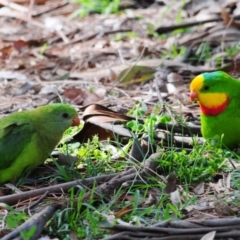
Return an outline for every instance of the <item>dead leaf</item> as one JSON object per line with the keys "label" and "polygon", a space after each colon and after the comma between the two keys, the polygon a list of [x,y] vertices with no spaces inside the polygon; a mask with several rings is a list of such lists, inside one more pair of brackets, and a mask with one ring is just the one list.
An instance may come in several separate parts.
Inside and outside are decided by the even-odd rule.
{"label": "dead leaf", "polygon": [[204,235],[200,240],[214,240],[215,234],[216,236],[216,231],[211,231],[213,232],[210,232]]}
{"label": "dead leaf", "polygon": [[205,184],[206,183],[202,182],[196,186],[193,191],[194,191],[195,194],[200,195],[204,193],[204,188]]}
{"label": "dead leaf", "polygon": [[28,47],[28,45],[25,41],[21,40],[18,40],[13,42],[13,47],[20,52],[21,52],[25,51],[25,53]]}
{"label": "dead leaf", "polygon": [[91,104],[84,107],[80,109],[83,110],[83,120],[87,122],[90,117],[92,120],[92,117],[96,116],[100,117],[98,116],[106,117],[103,122],[109,122],[124,121],[128,121],[136,119],[132,117],[130,117],[112,110],[102,105],[98,104]]}
{"label": "dead leaf", "polygon": [[96,94],[94,92],[84,91],[82,89],[76,88],[72,88],[70,89],[66,89],[64,92],[64,96],[69,99],[76,104],[82,104],[84,106],[100,101],[103,98],[101,97],[100,97]]}
{"label": "dead leaf", "polygon": [[132,205],[122,208],[120,211],[114,213],[114,216],[117,218],[121,218],[127,214],[129,214],[133,209]]}
{"label": "dead leaf", "polygon": [[83,102],[83,106],[85,106],[91,104],[96,103],[104,98],[99,97],[96,93],[92,92],[87,92],[86,95],[86,97]]}
{"label": "dead leaf", "polygon": [[214,205],[215,206],[215,210],[219,217],[220,216],[231,216],[235,215],[235,213],[227,204],[220,200],[217,200]]}
{"label": "dead leaf", "polygon": [[86,96],[85,92],[81,89],[77,88],[70,88],[72,89],[68,89],[64,90],[64,93],[63,93],[65,97],[69,99],[76,104],[81,104],[84,100]]}
{"label": "dead leaf", "polygon": [[177,178],[175,173],[171,173],[168,178],[167,180],[167,184],[165,190],[166,193],[170,194],[172,192],[176,191],[177,187],[176,186],[177,182]]}
{"label": "dead leaf", "polygon": [[1,49],[0,50],[1,58],[4,59],[9,58],[12,53],[14,50],[12,46],[9,46],[5,47]]}
{"label": "dead leaf", "polygon": [[123,114],[118,113],[101,105],[97,104],[92,104],[80,109],[84,110],[83,115],[83,119],[85,122],[84,126],[81,131],[74,136],[72,141],[76,141],[82,143],[88,141],[88,139],[92,139],[93,135],[98,135],[100,141],[114,138],[116,135],[130,137],[132,136],[129,130],[117,123],[121,122],[125,122],[134,119],[131,117],[129,117]]}
{"label": "dead leaf", "polygon": [[146,207],[148,207],[154,205],[156,205],[158,203],[158,199],[155,193],[151,192],[149,192],[148,197],[145,202],[144,204],[143,202],[143,206]]}
{"label": "dead leaf", "polygon": [[154,73],[157,71],[153,68],[145,66],[140,66],[136,65],[131,67],[130,67],[122,71],[117,78],[117,79],[120,83],[121,86],[127,86],[138,83],[144,82],[150,80],[152,77],[153,79]]}
{"label": "dead leaf", "polygon": [[240,24],[235,21],[234,20],[231,16],[230,18],[230,16],[224,8],[222,8],[221,11],[221,16],[223,20],[227,27],[233,27],[239,29],[240,29]]}
{"label": "dead leaf", "polygon": [[170,197],[172,204],[176,206],[180,203],[181,205],[181,199],[180,194],[178,189],[176,189],[176,191],[170,193]]}

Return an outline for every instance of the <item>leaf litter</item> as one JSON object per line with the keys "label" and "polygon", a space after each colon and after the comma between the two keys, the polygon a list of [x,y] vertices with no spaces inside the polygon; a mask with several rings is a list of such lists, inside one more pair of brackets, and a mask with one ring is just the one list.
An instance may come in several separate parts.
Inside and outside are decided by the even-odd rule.
{"label": "leaf litter", "polygon": [[[37,215],[33,215],[29,220],[12,232],[2,225],[1,239],[10,239],[18,235],[22,230],[36,225],[36,219],[42,223],[34,237],[38,239],[46,222],[41,216],[46,216],[51,219],[55,211],[69,204],[68,189],[77,184],[87,190],[82,202],[87,202],[92,193],[91,189],[95,180],[98,184],[93,193],[95,200],[102,196],[105,202],[109,202],[117,189],[143,183],[150,185],[149,175],[157,177],[171,203],[176,207],[186,203],[188,198],[196,198],[195,203],[186,205],[178,217],[182,220],[151,221],[147,226],[139,222],[139,226],[134,226],[134,222],[125,222],[122,217],[135,210],[131,205],[126,205],[109,215],[109,223],[118,222],[115,226],[98,226],[113,231],[105,239],[181,239],[209,239],[231,237],[239,237],[239,217],[232,218],[228,216],[238,216],[239,209],[231,204],[237,191],[230,186],[231,174],[222,173],[220,179],[210,182],[203,182],[190,186],[187,193],[183,185],[178,184],[177,175],[172,174],[166,179],[163,170],[156,172],[156,162],[152,159],[159,159],[164,152],[156,153],[154,149],[149,150],[149,140],[147,136],[140,141],[123,123],[136,119],[125,115],[137,104],[142,103],[150,114],[158,102],[168,104],[161,107],[172,116],[173,123],[156,125],[156,139],[167,148],[171,148],[170,141],[176,148],[183,148],[189,153],[192,148],[191,132],[201,136],[199,125],[199,110],[197,104],[190,104],[188,97],[188,86],[191,79],[199,73],[222,69],[237,77],[240,77],[239,58],[239,14],[240,4],[236,1],[198,1],[190,0],[185,3],[173,1],[153,1],[147,6],[131,8],[118,14],[107,15],[91,14],[83,18],[70,18],[71,14],[80,6],[66,1],[41,0],[37,1],[18,0],[11,2],[0,0],[0,67],[0,117],[16,111],[28,109],[61,100],[76,106],[85,122],[84,128],[73,136],[72,142],[86,142],[98,134],[101,141],[115,140],[117,135],[134,140],[130,154],[125,160],[139,162],[146,158],[141,164],[125,169],[121,173],[63,183],[55,182],[51,187],[48,182],[20,186],[20,190],[11,184],[6,185],[1,192],[0,202],[9,204],[20,211],[32,208]],[[137,207],[157,206],[162,194],[160,187],[151,187],[146,199],[140,198]],[[126,201],[133,202],[132,196],[127,193],[114,199],[116,204]],[[180,125],[175,114],[179,114],[188,122],[188,127]],[[3,205],[1,215],[6,214],[7,207]],[[35,173],[42,174],[42,170],[35,169]],[[46,202],[51,200],[52,204],[46,207]],[[12,191],[16,191],[16,195],[8,195]],[[206,61],[204,54],[209,56]],[[179,49],[183,51],[181,55]]]}

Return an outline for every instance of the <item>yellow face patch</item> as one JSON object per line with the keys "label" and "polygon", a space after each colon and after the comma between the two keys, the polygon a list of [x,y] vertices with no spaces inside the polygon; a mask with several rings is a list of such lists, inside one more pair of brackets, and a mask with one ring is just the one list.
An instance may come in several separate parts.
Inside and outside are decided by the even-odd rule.
{"label": "yellow face patch", "polygon": [[208,108],[217,108],[222,105],[228,101],[228,98],[226,94],[224,93],[199,93],[198,98],[200,104]]}
{"label": "yellow face patch", "polygon": [[202,87],[203,85],[204,79],[203,75],[199,75],[195,77],[192,81],[190,85],[190,90],[193,91],[197,92],[198,93]]}

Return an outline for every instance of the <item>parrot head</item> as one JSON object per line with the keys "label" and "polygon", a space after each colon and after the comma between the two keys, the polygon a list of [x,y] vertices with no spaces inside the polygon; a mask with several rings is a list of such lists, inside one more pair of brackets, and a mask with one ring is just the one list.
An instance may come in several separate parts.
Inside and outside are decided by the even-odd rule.
{"label": "parrot head", "polygon": [[38,125],[45,129],[46,132],[50,132],[62,134],[65,130],[71,126],[77,126],[80,124],[80,120],[77,112],[74,108],[69,105],[65,104],[57,103],[56,104],[52,104],[44,106],[39,107],[33,111],[32,117]]}
{"label": "parrot head", "polygon": [[227,93],[230,89],[229,88],[229,82],[230,76],[224,72],[220,71],[204,73],[195,77],[192,81],[190,85],[190,101],[198,101],[201,111],[203,115],[215,116],[221,114],[227,107],[230,102],[230,99]]}

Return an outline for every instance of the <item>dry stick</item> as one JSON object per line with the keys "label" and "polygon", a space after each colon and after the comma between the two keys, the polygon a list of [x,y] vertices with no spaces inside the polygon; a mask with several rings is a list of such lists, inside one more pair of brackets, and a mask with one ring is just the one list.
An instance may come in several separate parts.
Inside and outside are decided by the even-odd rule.
{"label": "dry stick", "polygon": [[6,6],[14,10],[19,11],[25,13],[29,12],[28,11],[28,8],[18,4],[17,3],[9,2],[9,0],[0,0],[0,4],[4,6]]}
{"label": "dry stick", "polygon": [[[223,21],[222,18],[211,18],[213,19],[209,19],[200,21],[196,21],[185,23],[180,24],[176,25],[169,26],[165,26],[157,28],[155,31],[160,34],[170,32],[177,29],[182,28],[190,27],[198,25],[207,23],[212,22],[216,22]],[[240,16],[238,15],[233,18],[234,20],[239,19]]]}
{"label": "dry stick", "polygon": [[[184,220],[174,221],[164,221],[153,225],[149,227],[139,227],[120,225],[113,226],[112,228],[106,228],[115,231],[119,231],[123,230],[123,232],[113,235],[104,239],[104,240],[123,239],[127,239],[131,240],[138,239],[134,237],[145,236],[150,236],[150,231],[153,236],[157,237],[156,239],[168,240],[181,239],[200,239],[206,232],[217,231],[216,237],[229,237],[240,236],[240,231],[235,229],[240,229],[240,218],[229,218],[227,219],[214,219],[202,220],[188,221]],[[166,234],[174,234],[170,236],[161,237],[163,233]],[[190,233],[192,235],[186,235]],[[178,234],[182,234],[181,236]],[[180,230],[181,232],[177,231]]]}
{"label": "dry stick", "polygon": [[48,9],[39,10],[37,13],[32,13],[33,18],[34,17],[37,17],[43,14],[48,13],[64,6],[68,4],[70,2],[66,0],[67,1],[63,1],[59,3],[56,3],[56,5],[51,6],[50,5]]}
{"label": "dry stick", "polygon": [[174,132],[174,133],[178,133],[182,135],[189,135],[196,134],[201,135],[200,126],[190,126],[178,124],[164,123],[158,123],[157,125],[156,123],[155,129],[159,129],[166,130],[170,131],[170,130]]}
{"label": "dry stick", "polygon": [[116,231],[131,231],[135,233],[136,232],[147,232],[165,234],[169,234],[173,235],[176,234],[200,234],[207,233],[213,231],[225,232],[227,231],[236,230],[236,229],[240,230],[240,226],[238,225],[231,226],[211,227],[192,228],[182,229],[178,228],[174,228],[168,227],[169,228],[161,227],[140,227],[121,225],[120,224],[112,227],[102,227],[105,229]]}
{"label": "dry stick", "polygon": [[60,193],[68,191],[71,187],[73,187],[77,185],[86,186],[91,186],[96,182],[98,185],[101,181],[102,182],[106,181],[116,176],[118,174],[111,174],[107,175],[99,176],[95,177],[87,178],[83,180],[78,180],[65,183],[59,184],[52,186],[38,189],[25,192],[17,194],[13,194],[8,196],[0,197],[0,201],[9,205],[13,205],[20,201],[22,201],[28,199],[32,197],[40,196],[44,194],[45,194],[45,192],[49,191],[49,194],[54,193]]}
{"label": "dry stick", "polygon": [[[125,231],[105,238],[101,240],[117,240],[121,239],[122,240],[133,240],[146,239],[146,237],[152,237],[149,239],[154,240],[192,240],[201,239],[205,234],[201,234],[181,235],[173,235],[169,236],[161,237],[161,233],[156,236],[155,234],[142,232],[137,232],[133,233],[128,231]],[[224,233],[218,233],[214,236],[219,238],[222,237],[239,237],[240,235],[240,231],[236,230],[234,230]]]}
{"label": "dry stick", "polygon": [[122,29],[112,30],[100,32],[93,33],[86,36],[82,36],[78,38],[72,40],[68,43],[59,44],[59,45],[57,43],[57,46],[67,46],[73,44],[85,41],[90,40],[96,37],[101,34],[101,36],[110,35],[108,34],[113,34],[121,32],[128,32],[132,30],[129,28],[125,28],[127,29]]}
{"label": "dry stick", "polygon": [[36,201],[29,206],[22,210],[24,211],[29,210],[34,208],[40,203],[48,196],[49,192],[48,190],[47,192],[44,193],[46,194],[44,194]]}
{"label": "dry stick", "polygon": [[27,231],[31,229],[32,227],[36,226],[36,229],[31,239],[37,239],[40,235],[47,221],[49,221],[55,212],[61,205],[57,203],[52,203],[54,204],[49,205],[44,209],[40,212],[34,215],[28,220],[24,223],[15,229],[15,230],[8,234],[3,237],[2,240],[10,240],[18,236],[19,236],[22,231]]}

